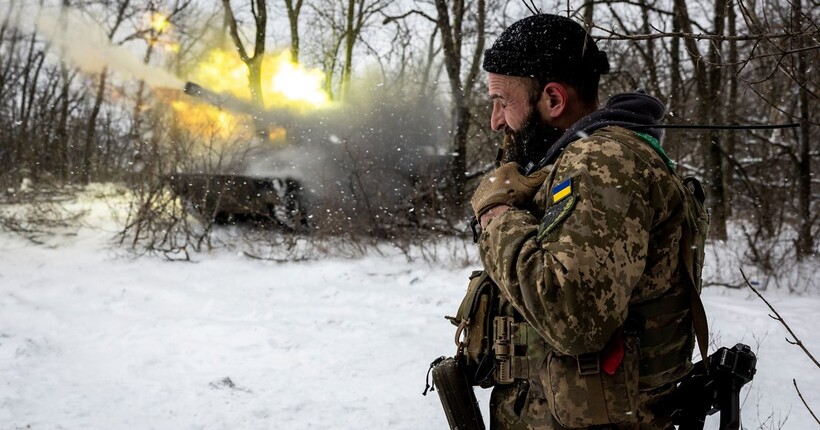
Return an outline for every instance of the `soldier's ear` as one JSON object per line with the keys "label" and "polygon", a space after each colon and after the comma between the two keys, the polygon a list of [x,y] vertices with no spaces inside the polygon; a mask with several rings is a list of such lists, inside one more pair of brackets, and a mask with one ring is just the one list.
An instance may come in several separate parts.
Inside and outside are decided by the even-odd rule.
{"label": "soldier's ear", "polygon": [[567,107],[568,99],[568,93],[567,89],[563,84],[555,82],[550,82],[543,88],[541,97],[539,101],[539,108],[544,118],[551,119],[553,120],[560,117],[563,114]]}

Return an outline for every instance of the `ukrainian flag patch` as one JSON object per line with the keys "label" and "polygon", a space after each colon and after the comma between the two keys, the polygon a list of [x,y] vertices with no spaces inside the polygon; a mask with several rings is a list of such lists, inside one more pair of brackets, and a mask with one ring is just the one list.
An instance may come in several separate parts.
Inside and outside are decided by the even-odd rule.
{"label": "ukrainian flag patch", "polygon": [[567,179],[552,188],[552,203],[554,204],[562,200],[568,196],[572,194],[572,189],[571,178],[567,178]]}

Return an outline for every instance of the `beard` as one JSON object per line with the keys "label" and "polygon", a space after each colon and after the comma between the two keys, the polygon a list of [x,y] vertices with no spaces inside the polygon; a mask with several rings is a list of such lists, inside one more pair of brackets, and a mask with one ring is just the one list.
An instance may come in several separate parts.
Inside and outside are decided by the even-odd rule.
{"label": "beard", "polygon": [[520,130],[516,131],[508,127],[505,130],[505,162],[516,162],[521,166],[526,168],[529,163],[538,164],[544,157],[551,146],[563,135],[564,131],[546,124],[542,119],[533,105],[529,115]]}

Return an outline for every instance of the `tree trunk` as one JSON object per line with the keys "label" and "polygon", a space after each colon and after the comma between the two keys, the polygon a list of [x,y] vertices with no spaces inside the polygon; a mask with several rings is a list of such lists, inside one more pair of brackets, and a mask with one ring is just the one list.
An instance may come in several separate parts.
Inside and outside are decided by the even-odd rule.
{"label": "tree trunk", "polygon": [[[248,76],[249,80],[248,84],[252,100],[255,105],[259,107],[264,107],[264,97],[261,89],[262,61],[265,50],[265,43],[267,19],[266,0],[251,0],[252,12],[256,26],[255,33],[253,55],[250,55],[240,37],[237,22],[229,0],[222,1],[226,16],[226,20],[229,27],[231,37],[241,60],[245,63],[249,70]],[[257,131],[262,133],[262,129]],[[265,130],[264,134],[268,134]]]}
{"label": "tree trunk", "polygon": [[[660,94],[660,86],[657,68],[657,62],[655,56],[655,45],[654,39],[650,38],[646,40],[645,55],[646,60],[645,69],[648,73],[648,83],[649,91],[653,94]],[[644,34],[650,34],[652,31],[652,25],[649,14],[649,5],[647,4],[647,0],[641,0],[642,30]]]}
{"label": "tree trunk", "polygon": [[262,57],[255,57],[248,63],[249,73],[248,75],[249,79],[249,86],[253,104],[260,107],[264,107],[264,96],[261,85],[262,69]]}
{"label": "tree trunk", "polygon": [[300,41],[298,27],[298,21],[302,5],[303,5],[303,0],[297,0],[294,5],[294,0],[285,0],[289,23],[291,40],[291,45],[290,49],[291,55],[291,60],[298,63],[299,59]]}
{"label": "tree trunk", "polygon": [[[798,178],[798,216],[799,220],[798,235],[796,246],[796,254],[798,261],[814,254],[814,239],[812,233],[814,221],[811,210],[811,181],[812,175],[810,145],[810,114],[812,110],[810,106],[811,100],[807,87],[809,83],[808,76],[807,51],[802,51],[796,54],[796,79],[798,86],[798,97],[800,114]],[[798,32],[802,27],[802,0],[794,0],[792,4],[793,22],[793,31]],[[797,47],[805,46],[805,36],[797,36]]]}
{"label": "tree trunk", "polygon": [[[60,94],[58,98],[60,103],[57,122],[57,126],[55,132],[56,154],[55,159],[56,165],[55,174],[58,180],[63,183],[68,180],[68,163],[70,159],[68,152],[68,127],[70,96],[70,85],[74,75],[69,74],[68,68],[65,62],[60,62],[60,77],[62,84],[60,90]],[[65,26],[68,24],[65,22],[66,10],[70,5],[68,0],[63,0],[61,4],[61,17],[58,25],[62,27],[60,32],[65,33]]]}
{"label": "tree trunk", "polygon": [[31,131],[33,127],[32,122],[35,106],[35,97],[38,90],[39,77],[45,57],[43,53],[35,49],[36,43],[36,34],[31,34],[26,63],[23,71],[24,77],[22,85],[22,94],[20,102],[20,138],[17,144],[18,165],[27,166],[30,170],[29,174],[33,176],[35,181],[38,173],[39,165],[36,161],[36,149],[37,145],[32,145],[32,141],[33,137]]}
{"label": "tree trunk", "polygon": [[[725,192],[722,162],[722,150],[720,144],[720,136],[717,130],[711,130],[701,134],[700,142],[703,153],[707,193],[707,204],[711,213],[711,223],[710,232],[711,236],[719,240],[727,239],[726,222],[726,209]],[[685,45],[695,69],[695,77],[698,92],[697,101],[697,119],[702,124],[714,123],[720,119],[720,86],[721,74],[719,69],[713,65],[719,62],[719,40],[711,42],[708,59],[712,66],[708,72],[695,40],[691,38],[685,38]],[[692,23],[689,17],[685,0],[675,0],[676,17],[679,21],[681,29],[686,33],[692,33]],[[714,34],[723,35],[726,5],[726,0],[716,0],[715,7]]]}
{"label": "tree trunk", "polygon": [[[735,3],[733,2],[727,5],[728,36],[730,37],[728,41],[728,73],[729,93],[726,99],[722,104],[723,108],[727,114],[726,121],[731,124],[738,124],[736,107],[740,102],[739,98],[738,67],[739,57],[737,40],[731,38],[737,35]],[[734,171],[731,161],[728,157],[734,157],[736,151],[737,141],[737,132],[733,130],[727,130],[725,150],[727,155],[723,161],[723,166],[725,173],[725,178],[724,182],[727,190],[731,190],[726,195],[726,214],[727,218],[731,218],[734,198]]]}
{"label": "tree trunk", "polygon": [[[453,183],[451,187],[453,201],[459,203],[464,200],[464,193],[466,162],[466,145],[470,122],[470,112],[465,99],[464,87],[461,81],[461,52],[457,48],[457,41],[460,37],[461,28],[450,25],[450,13],[445,0],[436,0],[436,5],[438,16],[438,27],[441,33],[445,67],[449,80],[453,102],[452,110],[453,126],[452,154],[450,178]],[[461,21],[454,19],[454,24]]]}
{"label": "tree trunk", "polygon": [[82,165],[82,175],[81,179],[84,184],[88,184],[93,176],[91,174],[93,166],[93,161],[95,157],[96,135],[97,121],[104,98],[107,76],[107,67],[100,74],[98,87],[93,106],[86,123],[86,129],[85,144],[83,152]]}
{"label": "tree trunk", "polygon": [[[714,237],[720,240],[726,240],[727,236],[726,226],[727,218],[727,192],[724,180],[724,152],[721,145],[721,130],[710,130],[709,134],[707,171],[710,172],[710,185],[712,197],[712,229]],[[708,57],[710,65],[709,76],[709,85],[706,93],[700,96],[708,100],[704,114],[701,118],[702,123],[723,123],[722,103],[723,99],[722,70],[719,64],[721,60],[721,39],[711,41]],[[727,0],[716,0],[714,10],[714,35],[724,35]]]}
{"label": "tree trunk", "polygon": [[[141,133],[142,113],[144,101],[145,81],[144,80],[140,80],[137,88],[133,113],[132,125],[130,135],[138,140]],[[154,45],[149,43],[142,61],[145,65],[149,64],[153,51]]]}
{"label": "tree trunk", "polygon": [[67,69],[64,64],[61,64],[60,71],[60,75],[62,82],[59,99],[60,103],[57,123],[57,127],[55,131],[56,155],[56,176],[60,182],[66,182],[68,178],[67,173],[68,163],[70,159],[68,155],[68,132],[67,127],[69,115],[70,95],[70,89],[71,79]]}
{"label": "tree trunk", "polygon": [[353,49],[357,35],[354,31],[354,21],[356,0],[348,0],[346,15],[344,61],[341,80],[341,100],[347,100],[349,96],[352,66],[352,59]]}
{"label": "tree trunk", "polygon": [[[673,38],[670,42],[670,90],[668,102],[670,113],[673,118],[680,118],[683,112],[683,89],[681,71],[680,44],[680,38]],[[672,28],[672,32],[680,32],[680,24],[678,19],[673,19]]]}

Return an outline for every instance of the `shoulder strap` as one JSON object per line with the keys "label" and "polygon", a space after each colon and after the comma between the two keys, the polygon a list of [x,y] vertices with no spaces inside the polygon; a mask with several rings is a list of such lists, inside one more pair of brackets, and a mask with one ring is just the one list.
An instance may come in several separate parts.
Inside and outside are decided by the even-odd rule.
{"label": "shoulder strap", "polygon": [[681,255],[689,282],[690,297],[693,325],[703,363],[708,369],[708,322],[700,295],[700,286],[698,273],[700,269],[695,261],[696,253],[695,247],[703,245],[694,243],[693,239],[698,235],[706,236],[707,232],[698,230],[706,228],[697,222],[697,209],[692,207],[696,198],[698,203],[702,205],[705,197],[701,184],[695,179],[690,177],[685,179],[680,185],[685,207],[686,217],[681,243]]}

